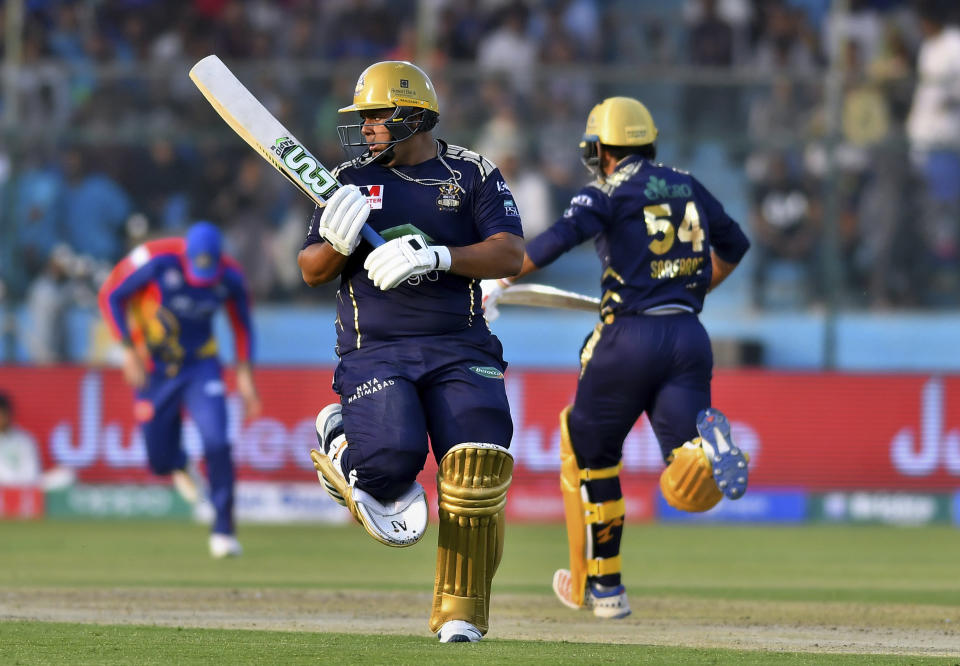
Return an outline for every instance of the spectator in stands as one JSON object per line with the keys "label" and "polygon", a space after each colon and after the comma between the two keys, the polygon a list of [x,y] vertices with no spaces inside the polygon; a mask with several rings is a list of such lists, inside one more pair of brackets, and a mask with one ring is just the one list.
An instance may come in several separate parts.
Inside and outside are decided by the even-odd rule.
{"label": "spectator in stands", "polygon": [[14,418],[13,404],[8,394],[0,391],[0,487],[9,486],[33,486],[40,482],[42,469],[37,445],[35,439],[30,433],[15,425]]}
{"label": "spectator in stands", "polygon": [[947,24],[947,3],[934,0],[926,0],[919,5],[919,14],[924,37],[918,56],[918,81],[907,123],[907,131],[921,183],[920,194],[921,225],[930,258],[927,291],[933,304],[955,304],[960,287],[957,264],[960,259],[960,28]]}
{"label": "spectator in stands", "polygon": [[514,94],[522,98],[528,97],[533,92],[534,76],[537,63],[538,45],[528,33],[529,10],[525,4],[516,0],[499,12],[500,24],[497,29],[483,37],[478,45],[476,64],[481,71],[487,73],[501,73],[506,75]]}
{"label": "spectator in stands", "polygon": [[122,187],[105,173],[90,165],[86,152],[75,146],[66,149],[61,160],[66,184],[60,212],[65,239],[75,252],[87,255],[95,259],[109,262],[117,260],[125,250],[124,235],[125,223],[132,210],[131,201]]}
{"label": "spectator in stands", "polygon": [[753,277],[753,303],[760,309],[768,305],[767,290],[769,273],[778,264],[788,264],[801,274],[801,299],[805,302],[812,301],[816,294],[817,257],[821,212],[820,204],[812,189],[789,163],[783,154],[777,153],[769,158],[766,178],[755,184],[752,197],[751,216],[756,254]]}
{"label": "spectator in stands", "polygon": [[[730,125],[741,115],[737,113],[739,97],[736,89],[726,86],[688,84],[683,90],[682,114],[683,130],[679,135],[681,139],[680,161],[687,161],[693,148],[707,139],[724,138],[742,133],[742,129]],[[734,48],[734,35],[732,26],[720,18],[717,12],[716,0],[701,0],[702,10],[701,16],[689,29],[686,50],[689,55],[689,65],[698,68],[728,68],[733,64]]]}

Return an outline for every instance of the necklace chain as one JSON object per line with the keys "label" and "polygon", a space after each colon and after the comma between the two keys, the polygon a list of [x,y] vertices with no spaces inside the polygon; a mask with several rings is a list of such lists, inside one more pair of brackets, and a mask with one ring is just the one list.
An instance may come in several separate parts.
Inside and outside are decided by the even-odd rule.
{"label": "necklace chain", "polygon": [[428,178],[414,178],[405,174],[393,167],[387,167],[397,176],[406,181],[428,186],[440,186],[452,184],[460,191],[464,191],[459,182],[462,177],[462,173],[458,170],[452,169],[443,158],[441,151],[441,145],[439,140],[437,140],[437,158],[450,174],[450,177],[446,179]]}

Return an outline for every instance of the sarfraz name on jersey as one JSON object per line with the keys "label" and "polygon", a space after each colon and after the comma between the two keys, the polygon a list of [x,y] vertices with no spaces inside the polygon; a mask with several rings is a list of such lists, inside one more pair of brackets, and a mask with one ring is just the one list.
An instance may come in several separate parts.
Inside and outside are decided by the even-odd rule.
{"label": "sarfraz name on jersey", "polygon": [[395,385],[395,380],[390,379],[381,382],[378,378],[373,378],[357,386],[356,390],[347,400],[348,404],[357,399],[368,396],[390,386]]}

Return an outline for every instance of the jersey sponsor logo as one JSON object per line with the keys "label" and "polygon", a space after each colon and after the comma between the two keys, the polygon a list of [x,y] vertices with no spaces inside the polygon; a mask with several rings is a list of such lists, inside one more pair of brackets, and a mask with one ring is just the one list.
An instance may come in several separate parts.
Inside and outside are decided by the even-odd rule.
{"label": "jersey sponsor logo", "polygon": [[576,206],[589,207],[593,205],[593,199],[589,195],[585,194],[578,194],[571,199],[570,205],[571,207]]}
{"label": "jersey sponsor logo", "polygon": [[690,197],[692,193],[690,186],[685,183],[677,184],[668,184],[664,179],[651,175],[647,182],[644,190],[644,194],[648,199],[657,200],[668,198]]}
{"label": "jersey sponsor logo", "polygon": [[509,186],[503,180],[497,181],[497,187],[498,193],[502,194],[506,194],[511,193]]}
{"label": "jersey sponsor logo", "polygon": [[504,203],[505,213],[508,216],[514,216],[519,217],[519,212],[513,199],[505,199],[503,203]]}
{"label": "jersey sponsor logo", "polygon": [[382,209],[383,201],[383,195],[384,185],[364,185],[359,187],[360,191],[367,199],[367,201],[371,209]]}
{"label": "jersey sponsor logo", "polygon": [[179,288],[183,283],[183,275],[177,270],[172,268],[165,271],[162,278],[164,286],[172,290]]}
{"label": "jersey sponsor logo", "polygon": [[391,379],[382,381],[375,377],[358,385],[352,395],[349,396],[347,400],[348,404],[360,398],[366,397],[382,390],[395,384],[395,380]]}
{"label": "jersey sponsor logo", "polygon": [[471,366],[470,370],[483,377],[494,379],[503,379],[504,377],[503,373],[494,367],[488,366]]}

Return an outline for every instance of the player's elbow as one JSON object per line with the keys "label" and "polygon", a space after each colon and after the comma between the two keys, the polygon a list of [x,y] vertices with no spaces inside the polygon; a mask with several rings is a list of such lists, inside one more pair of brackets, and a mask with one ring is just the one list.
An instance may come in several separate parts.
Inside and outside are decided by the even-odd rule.
{"label": "player's elbow", "polygon": [[328,257],[324,256],[323,251],[315,248],[319,246],[311,246],[298,253],[298,265],[301,270],[302,279],[308,286],[313,287],[329,282],[338,276],[342,268],[342,262],[331,262]]}
{"label": "player's elbow", "polygon": [[520,273],[523,266],[524,256],[524,243],[522,237],[511,234],[504,234],[501,252],[502,274],[494,277],[513,277]]}

